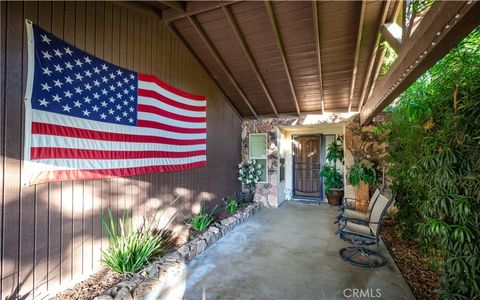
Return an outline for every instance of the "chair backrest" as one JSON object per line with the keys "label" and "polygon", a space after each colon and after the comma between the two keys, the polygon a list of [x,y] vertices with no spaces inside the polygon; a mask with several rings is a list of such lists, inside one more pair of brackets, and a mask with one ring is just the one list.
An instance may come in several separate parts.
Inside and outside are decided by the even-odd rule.
{"label": "chair backrest", "polygon": [[375,236],[378,236],[381,226],[381,222],[388,208],[392,202],[394,200],[386,197],[382,194],[380,193],[377,198],[375,205],[374,205],[370,215],[369,225],[372,231]]}
{"label": "chair backrest", "polygon": [[372,211],[372,207],[373,207],[377,199],[380,194],[380,190],[377,188],[371,198],[369,202],[368,209],[369,212]]}

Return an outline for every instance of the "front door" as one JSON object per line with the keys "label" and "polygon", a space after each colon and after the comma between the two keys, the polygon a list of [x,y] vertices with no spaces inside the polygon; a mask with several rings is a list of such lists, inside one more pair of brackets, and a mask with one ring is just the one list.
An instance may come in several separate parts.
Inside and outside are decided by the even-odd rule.
{"label": "front door", "polygon": [[301,197],[309,197],[321,200],[322,191],[321,184],[321,179],[319,175],[320,161],[321,138],[320,134],[315,136],[296,136],[294,144],[294,195]]}

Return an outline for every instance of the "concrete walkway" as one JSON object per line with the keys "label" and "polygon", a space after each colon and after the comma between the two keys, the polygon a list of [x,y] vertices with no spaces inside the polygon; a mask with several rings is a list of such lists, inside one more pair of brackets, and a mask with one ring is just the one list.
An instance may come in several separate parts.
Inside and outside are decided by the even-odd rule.
{"label": "concrete walkway", "polygon": [[374,270],[367,270],[352,266],[341,259],[338,254],[338,250],[347,244],[334,235],[337,226],[332,223],[338,209],[325,204],[318,205],[287,202],[280,209],[263,209],[217,242],[196,258],[190,262],[185,272],[158,287],[146,298],[154,299],[296,299],[415,299],[391,257],[383,244],[377,250],[388,260],[384,267]]}

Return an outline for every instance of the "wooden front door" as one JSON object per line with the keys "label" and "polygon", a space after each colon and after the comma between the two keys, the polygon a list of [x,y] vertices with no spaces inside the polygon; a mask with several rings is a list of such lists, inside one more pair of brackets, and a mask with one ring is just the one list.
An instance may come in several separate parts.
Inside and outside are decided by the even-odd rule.
{"label": "wooden front door", "polygon": [[321,136],[295,136],[294,151],[294,195],[302,197],[311,197],[321,199],[322,190],[321,185],[321,179],[319,175],[320,162]]}

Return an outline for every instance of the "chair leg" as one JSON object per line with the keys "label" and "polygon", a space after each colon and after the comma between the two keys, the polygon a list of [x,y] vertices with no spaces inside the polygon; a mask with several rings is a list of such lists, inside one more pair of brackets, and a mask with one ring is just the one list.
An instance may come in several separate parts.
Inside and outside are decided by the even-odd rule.
{"label": "chair leg", "polygon": [[339,254],[342,259],[346,261],[355,266],[366,268],[377,268],[382,266],[386,263],[383,257],[377,253],[371,250],[365,248],[365,241],[352,238],[353,246],[340,249]]}

